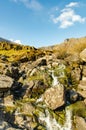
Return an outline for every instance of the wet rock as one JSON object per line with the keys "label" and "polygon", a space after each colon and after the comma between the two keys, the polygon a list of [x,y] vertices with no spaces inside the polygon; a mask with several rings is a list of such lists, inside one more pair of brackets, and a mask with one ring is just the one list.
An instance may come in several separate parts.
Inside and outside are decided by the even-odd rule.
{"label": "wet rock", "polygon": [[46,90],[44,94],[43,93],[43,98],[46,104],[50,109],[55,110],[55,109],[60,107],[64,105],[65,101],[64,94],[64,87],[61,85],[57,85],[56,87],[52,87]]}
{"label": "wet rock", "polygon": [[85,49],[80,53],[80,57],[82,61],[86,62],[86,49]]}
{"label": "wet rock", "polygon": [[71,103],[76,102],[78,100],[79,96],[79,95],[76,91],[72,90],[68,90],[66,93],[66,100],[70,102]]}

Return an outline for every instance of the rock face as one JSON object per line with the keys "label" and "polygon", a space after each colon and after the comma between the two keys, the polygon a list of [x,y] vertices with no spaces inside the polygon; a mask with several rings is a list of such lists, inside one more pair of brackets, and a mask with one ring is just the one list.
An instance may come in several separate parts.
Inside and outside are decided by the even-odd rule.
{"label": "rock face", "polygon": [[13,83],[13,79],[5,75],[0,75],[0,90],[6,90],[11,88]]}
{"label": "rock face", "polygon": [[46,104],[50,109],[55,110],[57,108],[62,107],[60,106],[64,105],[65,101],[64,94],[64,87],[60,85],[55,86],[57,87],[53,87],[46,90],[43,96],[44,100]]}
{"label": "rock face", "polygon": [[86,62],[86,49],[84,49],[80,54],[80,58],[84,61]]}

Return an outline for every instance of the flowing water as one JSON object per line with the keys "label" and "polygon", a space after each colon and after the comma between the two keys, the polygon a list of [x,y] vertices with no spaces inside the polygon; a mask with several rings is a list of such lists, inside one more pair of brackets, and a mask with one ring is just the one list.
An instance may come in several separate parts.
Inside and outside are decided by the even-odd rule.
{"label": "flowing water", "polygon": [[45,113],[46,114],[42,113],[40,115],[39,120],[45,122],[46,124],[46,129],[49,130],[71,130],[72,124],[71,115],[72,115],[70,110],[66,110],[66,115],[65,119],[66,117],[65,122],[63,126],[58,123],[55,118],[51,117],[51,116],[48,110],[46,108]]}
{"label": "flowing water", "polygon": [[[46,130],[71,130],[72,128],[72,119],[71,118],[72,114],[70,110],[68,109],[65,110],[66,114],[65,115],[65,122],[63,126],[57,122],[55,118],[51,116],[51,115],[48,110],[46,106],[45,109],[45,113],[40,113],[39,120],[40,121],[43,123],[44,121],[46,124]],[[60,84],[58,80],[58,77],[54,75],[54,71],[52,71],[52,79],[53,77],[52,87],[58,86],[59,88],[59,84]],[[37,98],[37,103],[40,102],[44,101],[43,100],[43,99],[41,96],[38,100]],[[60,86],[61,88],[61,85]]]}
{"label": "flowing water", "polygon": [[53,70],[52,72],[52,79],[53,77],[52,87],[53,87],[59,84],[59,82],[57,76],[55,76]]}

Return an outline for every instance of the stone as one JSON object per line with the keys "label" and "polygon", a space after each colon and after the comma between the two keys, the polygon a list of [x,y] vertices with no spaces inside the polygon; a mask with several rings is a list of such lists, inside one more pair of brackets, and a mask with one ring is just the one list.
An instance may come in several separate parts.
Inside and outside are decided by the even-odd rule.
{"label": "stone", "polygon": [[14,106],[13,101],[13,95],[8,95],[10,96],[4,97],[4,106],[8,106],[13,107]]}
{"label": "stone", "polygon": [[46,66],[47,64],[47,63],[46,59],[42,59],[38,65],[39,66]]}
{"label": "stone", "polygon": [[83,97],[86,98],[86,80],[81,80],[78,86],[77,92]]}
{"label": "stone", "polygon": [[85,78],[86,76],[86,66],[83,66],[83,72],[82,73]]}
{"label": "stone", "polygon": [[11,126],[8,122],[4,121],[0,121],[0,130],[20,130],[22,129],[13,128],[13,126]]}
{"label": "stone", "polygon": [[35,109],[34,108],[30,103],[25,103],[23,107],[22,108],[23,113],[32,115]]}
{"label": "stone", "polygon": [[23,56],[19,61],[22,63],[27,62],[28,61],[28,57],[27,56]]}
{"label": "stone", "polygon": [[13,79],[5,75],[0,75],[0,90],[2,91],[7,90],[11,88],[13,83]]}
{"label": "stone", "polygon": [[79,95],[76,91],[72,90],[68,90],[70,91],[67,91],[66,95],[68,95],[66,97],[69,102],[72,103],[77,101],[79,96]]}
{"label": "stone", "polygon": [[80,53],[80,57],[82,61],[86,62],[86,48]]}
{"label": "stone", "polygon": [[50,109],[55,110],[55,109],[60,107],[64,105],[65,101],[64,92],[64,87],[61,85],[57,85],[57,86],[49,88],[50,89],[47,89],[43,95],[43,99],[45,103]]}
{"label": "stone", "polygon": [[77,116],[76,115],[74,120],[75,124],[75,130],[86,130],[86,123],[84,119],[84,118]]}
{"label": "stone", "polygon": [[81,74],[80,76],[81,72],[80,68],[75,68],[75,69],[71,71],[71,76],[75,78],[77,82],[78,81],[79,81],[81,76]]}
{"label": "stone", "polygon": [[24,125],[24,121],[23,116],[18,114],[19,115],[15,115],[15,124],[18,124],[19,127],[22,127]]}

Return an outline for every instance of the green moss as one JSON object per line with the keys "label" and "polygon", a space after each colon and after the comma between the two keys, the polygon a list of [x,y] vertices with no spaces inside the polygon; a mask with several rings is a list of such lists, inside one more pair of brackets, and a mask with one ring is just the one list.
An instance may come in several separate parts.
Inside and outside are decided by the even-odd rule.
{"label": "green moss", "polygon": [[16,107],[14,106],[6,106],[4,109],[5,112],[8,112],[12,114],[16,109]]}
{"label": "green moss", "polygon": [[69,109],[71,109],[73,113],[73,115],[81,116],[81,117],[85,118],[86,116],[86,107],[83,101],[79,101],[69,106]]}

